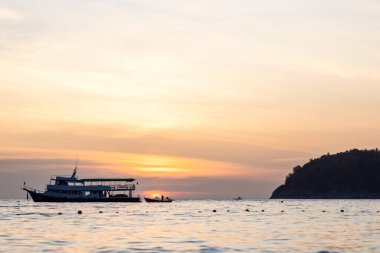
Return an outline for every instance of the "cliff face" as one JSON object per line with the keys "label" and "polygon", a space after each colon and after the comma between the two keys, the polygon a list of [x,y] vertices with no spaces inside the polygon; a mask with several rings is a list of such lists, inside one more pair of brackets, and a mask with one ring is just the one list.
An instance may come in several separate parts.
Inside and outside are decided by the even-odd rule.
{"label": "cliff face", "polygon": [[354,198],[369,199],[380,198],[380,150],[352,150],[332,155],[328,154],[316,159],[312,159],[303,166],[296,166],[290,174],[286,177],[285,184],[278,187],[272,194],[271,199],[286,198],[298,198],[315,199],[320,198],[325,199]]}

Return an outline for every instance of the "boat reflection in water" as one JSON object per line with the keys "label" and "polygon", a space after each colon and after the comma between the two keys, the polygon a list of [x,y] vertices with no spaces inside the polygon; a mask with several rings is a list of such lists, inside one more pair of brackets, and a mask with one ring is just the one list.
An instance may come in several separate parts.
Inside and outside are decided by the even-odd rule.
{"label": "boat reflection in water", "polygon": [[76,166],[71,176],[53,176],[51,179],[44,192],[24,186],[22,189],[28,192],[35,202],[141,202],[141,198],[132,196],[136,188],[135,183],[136,179],[130,178],[94,178],[78,179],[76,175],[77,171],[77,167]]}

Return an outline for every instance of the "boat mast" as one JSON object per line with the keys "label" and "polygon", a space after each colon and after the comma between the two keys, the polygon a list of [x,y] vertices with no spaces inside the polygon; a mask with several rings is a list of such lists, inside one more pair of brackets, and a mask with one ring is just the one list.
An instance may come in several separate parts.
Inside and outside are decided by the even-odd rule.
{"label": "boat mast", "polygon": [[77,156],[75,163],[75,167],[73,171],[73,173],[71,177],[71,178],[75,178],[76,176],[77,171],[78,167],[78,164],[79,160]]}

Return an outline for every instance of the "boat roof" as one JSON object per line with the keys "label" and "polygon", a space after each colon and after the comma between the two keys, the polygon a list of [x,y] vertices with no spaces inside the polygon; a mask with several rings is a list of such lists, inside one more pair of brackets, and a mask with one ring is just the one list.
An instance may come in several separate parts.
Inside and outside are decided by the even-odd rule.
{"label": "boat roof", "polygon": [[80,179],[77,181],[90,182],[98,182],[115,181],[121,181],[132,182],[136,180],[137,179],[129,178],[83,178],[85,179]]}
{"label": "boat roof", "polygon": [[66,181],[73,182],[79,181],[76,177],[72,177],[58,176],[52,176],[52,180],[62,181]]}
{"label": "boat roof", "polygon": [[122,182],[132,182],[136,180],[137,179],[131,178],[88,178],[78,179],[76,175],[77,171],[77,166],[75,166],[73,173],[70,177],[64,176],[58,176],[52,177],[52,180],[62,181],[71,182],[117,182],[115,181]]}
{"label": "boat roof", "polygon": [[63,181],[70,182],[113,182],[119,181],[117,182],[132,182],[136,180],[137,179],[131,178],[89,178],[79,179],[75,177],[70,177],[56,176],[53,180]]}

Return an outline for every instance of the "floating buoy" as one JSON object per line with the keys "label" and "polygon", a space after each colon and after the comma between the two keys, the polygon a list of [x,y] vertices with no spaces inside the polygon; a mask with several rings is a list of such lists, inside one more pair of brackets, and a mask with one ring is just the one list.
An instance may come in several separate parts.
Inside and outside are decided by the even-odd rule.
{"label": "floating buoy", "polygon": [[62,212],[58,212],[58,215],[62,215]]}
{"label": "floating buoy", "polygon": [[78,214],[82,214],[82,211],[80,210],[79,209]]}
{"label": "floating buoy", "polygon": [[215,208],[213,211],[214,212],[216,212]]}
{"label": "floating buoy", "polygon": [[266,210],[261,210],[261,212],[264,212]]}
{"label": "floating buoy", "polygon": [[322,212],[327,212],[324,210],[322,210]]}
{"label": "floating buoy", "polygon": [[103,211],[99,211],[99,213],[103,213]]}
{"label": "floating buoy", "polygon": [[244,210],[247,212],[251,212],[250,211],[248,208]]}
{"label": "floating buoy", "polygon": [[198,211],[198,213],[201,213],[201,211]]}
{"label": "floating buoy", "polygon": [[284,211],[285,210],[281,210],[282,214]]}
{"label": "floating buoy", "polygon": [[227,210],[227,212],[230,212],[230,210]]}
{"label": "floating buoy", "polygon": [[344,212],[343,208],[342,210],[341,208],[340,212]]}
{"label": "floating buoy", "polygon": [[282,199],[281,202],[282,203],[283,203]]}
{"label": "floating buoy", "polygon": [[117,210],[115,213],[119,213]]}

